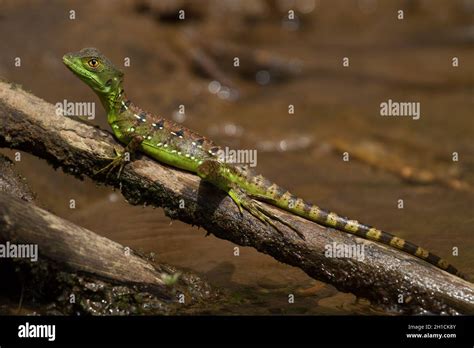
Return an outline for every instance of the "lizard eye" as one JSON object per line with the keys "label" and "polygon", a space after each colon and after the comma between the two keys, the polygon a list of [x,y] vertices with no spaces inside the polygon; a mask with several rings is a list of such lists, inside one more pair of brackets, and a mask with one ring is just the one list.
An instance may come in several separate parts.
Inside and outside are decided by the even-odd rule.
{"label": "lizard eye", "polygon": [[97,59],[93,58],[88,61],[89,66],[93,68],[97,68],[99,65],[99,63]]}

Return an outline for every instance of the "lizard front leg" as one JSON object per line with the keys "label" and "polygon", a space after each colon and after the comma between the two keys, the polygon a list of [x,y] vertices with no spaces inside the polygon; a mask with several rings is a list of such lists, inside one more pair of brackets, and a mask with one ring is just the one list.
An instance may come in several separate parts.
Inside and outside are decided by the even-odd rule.
{"label": "lizard front leg", "polygon": [[119,151],[114,146],[114,151],[117,155],[115,157],[111,158],[111,162],[106,166],[93,174],[97,175],[103,172],[106,172],[106,179],[115,168],[120,167],[117,175],[117,179],[119,179],[121,175],[123,169],[126,163],[129,162],[134,153],[138,150],[143,140],[143,136],[135,135],[127,145],[123,151]]}

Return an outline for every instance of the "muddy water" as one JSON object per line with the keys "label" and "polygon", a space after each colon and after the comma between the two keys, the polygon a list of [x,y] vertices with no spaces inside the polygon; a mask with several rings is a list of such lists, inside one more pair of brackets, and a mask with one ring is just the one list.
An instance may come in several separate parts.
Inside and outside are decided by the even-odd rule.
{"label": "muddy water", "polygon": [[[428,7],[421,1],[409,6],[403,1],[320,1],[310,13],[303,15],[295,31],[282,24],[283,13],[272,12],[265,7],[269,2],[254,2],[262,6],[229,9],[215,5],[201,17],[182,24],[158,21],[154,8],[137,12],[133,1],[108,2],[2,1],[0,5],[0,76],[17,83],[48,101],[98,101],[91,91],[62,66],[60,58],[66,52],[89,46],[98,47],[119,64],[126,57],[131,57],[131,66],[125,68],[127,93],[139,106],[163,115],[172,115],[181,103],[186,105],[185,125],[235,148],[258,149],[258,168],[260,172],[296,193],[322,206],[390,231],[442,255],[470,276],[474,276],[474,239],[472,235],[473,193],[436,184],[411,184],[384,169],[383,161],[394,156],[400,159],[400,165],[419,168],[474,185],[473,107],[474,70],[473,3],[469,1],[432,1]],[[249,248],[240,248],[240,255],[235,257],[235,245],[211,236],[204,238],[205,231],[166,218],[160,209],[129,206],[118,193],[87,180],[81,182],[52,169],[43,161],[24,154],[17,168],[28,179],[42,206],[59,215],[130,247],[155,254],[158,260],[199,272],[212,283],[230,290],[234,299],[226,312],[248,314],[349,314],[384,313],[365,302],[312,279],[298,269],[280,263]],[[302,74],[288,79],[262,86],[233,72],[232,61],[220,62],[222,70],[235,82],[242,97],[236,101],[223,100],[208,92],[209,79],[195,73],[184,54],[175,44],[184,29],[210,41],[229,42],[248,49],[263,49],[276,55],[298,60],[302,65]],[[343,161],[342,153],[334,148],[334,139],[342,139],[348,144],[380,148],[390,156],[381,156],[379,169],[357,160]],[[421,119],[415,120],[405,117],[381,117],[379,104],[388,100],[421,102]],[[91,122],[108,130],[103,112],[97,102],[97,118]],[[398,20],[396,10],[405,8],[405,20]],[[69,199],[77,200],[76,210],[69,209]],[[288,294],[296,294],[295,304],[288,304]],[[459,68],[452,67],[452,57],[459,57]],[[14,57],[21,57],[21,67],[14,67]],[[342,57],[349,57],[349,67],[342,67]],[[295,114],[288,114],[288,104],[295,105]],[[75,10],[76,20],[69,20],[69,10]],[[459,154],[459,162],[451,161],[453,151]],[[459,256],[452,256],[452,247],[459,247]],[[403,199],[404,209],[397,208],[398,199]]]}

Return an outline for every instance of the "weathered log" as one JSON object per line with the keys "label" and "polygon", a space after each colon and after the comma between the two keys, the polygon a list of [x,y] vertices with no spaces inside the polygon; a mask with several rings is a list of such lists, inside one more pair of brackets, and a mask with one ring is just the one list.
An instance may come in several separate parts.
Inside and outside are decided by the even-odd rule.
{"label": "weathered log", "polygon": [[34,195],[30,188],[27,184],[24,178],[19,175],[14,169],[14,165],[12,161],[7,157],[0,154],[0,192],[6,192],[16,197],[28,202],[34,202]]}
{"label": "weathered log", "polygon": [[[149,204],[163,207],[167,215],[194,225],[201,226],[214,235],[241,245],[252,246],[261,252],[268,254],[280,261],[300,268],[313,278],[332,284],[339,290],[353,293],[377,303],[398,307],[406,312],[424,310],[434,313],[474,313],[474,284],[449,274],[417,258],[380,244],[360,239],[346,233],[324,227],[269,206],[266,207],[280,217],[293,223],[306,238],[302,240],[295,232],[282,225],[283,234],[262,223],[246,212],[242,216],[232,200],[217,189],[201,181],[197,176],[162,165],[144,156],[140,157],[126,166],[119,182],[115,176],[110,176],[106,183],[120,188],[126,199],[133,204]],[[66,117],[56,115],[54,106],[7,83],[0,82],[0,146],[20,149],[47,160],[55,167],[62,167],[65,172],[78,176],[87,175],[98,181],[105,181],[105,177],[94,177],[93,172],[108,163],[103,158],[112,156],[114,147],[119,146],[110,134],[99,129]],[[326,246],[334,243],[349,245],[358,243],[364,246],[364,257],[359,259],[330,257],[325,256]]]}
{"label": "weathered log", "polygon": [[[41,309],[46,314],[70,314],[74,313],[95,314],[169,314],[198,313],[203,310],[209,311],[208,301],[214,303],[213,309],[218,308],[222,295],[199,277],[186,271],[179,270],[169,265],[156,263],[113,241],[56,216],[34,205],[32,192],[24,179],[14,171],[14,164],[6,157],[0,154],[0,241],[10,255],[12,249],[27,245],[38,248],[34,255],[9,256],[13,262],[0,263],[4,267],[2,276],[6,283],[14,283],[13,268],[29,292],[28,300],[47,304]],[[69,297],[73,292],[77,299],[77,306],[69,301]],[[178,294],[184,296],[185,302],[179,302]],[[20,303],[24,293],[22,289]]]}
{"label": "weathered log", "polygon": [[39,254],[63,266],[67,269],[77,272],[84,272],[95,275],[101,278],[114,281],[118,283],[142,285],[158,291],[164,291],[165,283],[162,279],[163,275],[148,262],[121,245],[95,233],[54,215],[30,203],[25,202],[5,193],[0,193],[0,240],[18,244],[34,244],[38,246]]}

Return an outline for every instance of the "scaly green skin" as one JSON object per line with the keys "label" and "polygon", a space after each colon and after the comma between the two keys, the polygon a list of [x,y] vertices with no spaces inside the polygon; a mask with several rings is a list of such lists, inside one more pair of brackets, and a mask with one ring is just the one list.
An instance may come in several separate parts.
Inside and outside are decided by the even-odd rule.
{"label": "scaly green skin", "polygon": [[[94,90],[99,97],[108,114],[108,122],[118,140],[127,146],[128,151],[140,151],[161,162],[197,174],[204,180],[211,183],[227,193],[233,199],[240,209],[244,208],[262,221],[278,229],[274,222],[276,220],[296,230],[285,221],[272,214],[258,202],[264,201],[312,221],[371,240],[386,244],[416,256],[450,273],[463,277],[459,271],[444,260],[424,249],[402,239],[380,230],[324,210],[297,197],[261,176],[250,172],[247,167],[224,163],[217,158],[220,148],[206,138],[173,122],[144,111],[130,101],[125,95],[123,88],[123,73],[114,66],[107,58],[94,48],[87,48],[78,52],[66,54],[63,58],[65,65],[76,75]],[[112,168],[119,164],[123,164],[123,154],[119,154],[111,164]]]}

